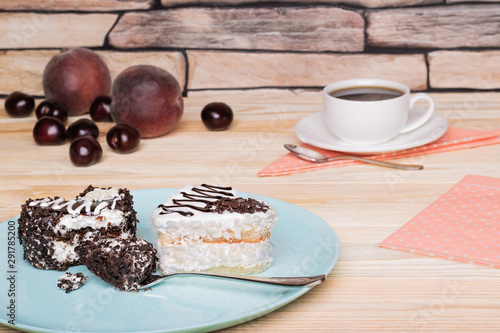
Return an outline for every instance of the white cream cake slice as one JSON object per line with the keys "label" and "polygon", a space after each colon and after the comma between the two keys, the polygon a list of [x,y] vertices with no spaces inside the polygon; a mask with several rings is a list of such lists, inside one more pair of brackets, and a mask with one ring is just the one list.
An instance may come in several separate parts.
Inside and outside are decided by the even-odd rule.
{"label": "white cream cake slice", "polygon": [[231,274],[253,274],[265,270],[271,263],[273,259],[273,249],[270,239],[271,231],[279,218],[277,212],[266,201],[253,198],[243,198],[231,187],[202,184],[198,186],[187,185],[169,198],[165,203],[158,206],[152,213],[152,222],[153,230],[158,233],[156,241],[160,268],[164,274],[184,271],[209,272]]}

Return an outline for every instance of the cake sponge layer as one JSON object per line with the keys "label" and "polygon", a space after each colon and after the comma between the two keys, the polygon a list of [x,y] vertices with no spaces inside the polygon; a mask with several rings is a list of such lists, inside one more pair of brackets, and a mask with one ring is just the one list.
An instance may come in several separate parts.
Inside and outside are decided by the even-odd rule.
{"label": "cake sponge layer", "polygon": [[166,245],[173,245],[184,241],[188,241],[196,243],[202,242],[205,243],[239,243],[243,242],[250,243],[257,243],[269,239],[270,235],[270,230],[253,230],[245,231],[238,235],[238,238],[232,230],[227,230],[227,229],[222,231],[222,236],[218,237],[208,236],[203,237],[200,235],[196,236],[182,237],[176,237],[174,233],[159,233],[157,237],[157,241],[158,245],[162,247]]}
{"label": "cake sponge layer", "polygon": [[236,274],[240,273],[251,274],[260,272],[267,268],[273,260],[273,248],[269,239],[256,243],[237,243],[233,244],[227,243],[194,243],[190,242],[173,245],[157,245],[160,269],[165,274],[186,271],[193,271],[197,272],[202,271]]}

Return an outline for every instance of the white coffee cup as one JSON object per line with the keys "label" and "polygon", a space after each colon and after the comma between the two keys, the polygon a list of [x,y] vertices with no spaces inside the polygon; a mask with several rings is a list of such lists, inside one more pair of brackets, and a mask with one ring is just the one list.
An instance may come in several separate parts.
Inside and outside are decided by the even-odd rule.
{"label": "white coffee cup", "polygon": [[[324,88],[323,93],[324,118],[327,126],[332,133],[345,142],[360,145],[372,145],[384,143],[394,138],[400,134],[412,131],[426,123],[434,113],[434,102],[428,94],[418,93],[410,98],[410,89],[403,84],[392,81],[376,79],[353,79],[332,83]],[[422,99],[428,101],[428,108],[424,113],[417,116],[411,116],[413,107],[416,101]],[[372,100],[359,100],[359,98],[367,98]]]}

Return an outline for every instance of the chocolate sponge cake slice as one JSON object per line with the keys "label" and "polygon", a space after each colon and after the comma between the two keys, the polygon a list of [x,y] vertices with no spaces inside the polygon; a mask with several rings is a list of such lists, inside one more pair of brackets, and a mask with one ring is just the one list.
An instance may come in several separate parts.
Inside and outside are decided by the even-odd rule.
{"label": "chocolate sponge cake slice", "polygon": [[94,274],[106,282],[123,291],[131,291],[138,290],[141,284],[145,284],[149,282],[157,267],[156,251],[152,245],[143,239],[137,238],[129,238],[125,239],[117,238],[103,238],[92,244],[88,245],[85,252],[81,256],[83,264]]}
{"label": "chocolate sponge cake slice", "polygon": [[18,223],[18,230],[19,240],[24,250],[24,259],[37,268],[44,269],[65,270],[69,267],[81,264],[80,256],[75,249],[79,246],[82,251],[89,244],[103,237],[120,238],[134,237],[136,233],[137,223],[136,213],[132,206],[133,198],[127,189],[111,188],[97,188],[90,186],[74,199],[68,200],[58,197],[33,200],[29,198],[23,206]]}

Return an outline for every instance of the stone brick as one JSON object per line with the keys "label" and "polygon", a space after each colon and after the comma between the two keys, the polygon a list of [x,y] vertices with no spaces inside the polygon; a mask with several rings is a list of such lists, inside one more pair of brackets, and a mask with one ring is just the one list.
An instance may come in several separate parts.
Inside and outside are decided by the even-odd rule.
{"label": "stone brick", "polygon": [[368,45],[378,47],[442,48],[469,47],[500,47],[500,34],[498,33],[500,25],[500,5],[494,4],[490,5],[467,5],[419,7],[400,9],[376,10],[367,12],[366,16],[368,21],[367,34]]}
{"label": "stone brick", "polygon": [[[2,80],[0,80],[0,94],[8,94],[13,91],[18,90],[37,96],[43,96],[42,76],[46,65],[54,55],[58,54],[61,50],[25,50],[23,51],[0,51],[0,71],[2,74]],[[185,80],[186,62],[184,56],[179,52],[127,52],[105,51],[97,51],[107,64],[113,80],[122,70],[130,66],[141,64],[146,64],[158,66],[166,70],[176,78],[182,89],[185,85]]]}
{"label": "stone brick", "polygon": [[481,52],[459,51],[438,51],[428,54],[429,62],[430,72],[429,70],[430,86],[433,88],[461,88],[484,89],[496,89],[500,88],[500,51],[485,51]]}
{"label": "stone brick", "polygon": [[130,48],[151,47],[174,48],[236,49],[269,50],[322,51],[338,51],[347,52],[362,51],[364,47],[364,19],[358,12],[336,8],[320,7],[300,8],[278,8],[184,8],[161,11],[125,13],[108,37],[112,46],[119,48]]}
{"label": "stone brick", "polygon": [[77,10],[78,11],[102,11],[125,10],[136,10],[153,8],[154,0],[83,0],[53,0],[43,1],[21,0],[17,0],[13,1],[9,0],[0,1],[0,9],[12,11],[19,10],[55,11]]}
{"label": "stone brick", "polygon": [[102,46],[108,32],[116,21],[117,15],[113,14],[47,14],[25,13],[11,13],[5,12],[0,14],[0,48],[6,49],[56,47],[54,48],[81,46],[91,47]]}
{"label": "stone brick", "polygon": [[[446,3],[460,3],[469,2],[470,4],[471,0],[469,0],[446,0]],[[476,0],[478,2],[500,2],[500,0],[482,0],[478,1]],[[473,1],[475,0],[472,0]]]}
{"label": "stone brick", "polygon": [[153,65],[165,69],[177,79],[182,89],[185,85],[186,67],[186,62],[182,53],[178,52],[127,52],[105,51],[98,51],[97,53],[104,59],[108,66],[113,80],[119,73],[128,67],[141,64],[148,65]]}
{"label": "stone brick", "polygon": [[59,53],[59,50],[40,50],[34,51],[31,50],[27,51],[0,51],[0,72],[2,73],[0,83],[0,94],[9,94],[14,91],[22,91],[26,93],[39,96],[43,95],[42,78],[43,72],[46,65],[53,56]]}
{"label": "stone brick", "polygon": [[[444,3],[444,0],[322,0],[322,4],[341,4],[368,8],[389,7],[402,7],[418,5],[423,5],[440,3]],[[213,4],[214,0],[161,0],[163,7],[169,7],[179,5],[202,5]],[[257,4],[263,2],[260,0],[220,0],[216,2],[219,4],[232,5],[236,5],[253,3]],[[314,0],[301,0],[301,4],[315,4],[318,2]],[[273,2],[289,3],[289,0],[277,0]]]}
{"label": "stone brick", "polygon": [[261,87],[320,87],[332,82],[352,78],[370,77],[388,79],[403,82],[412,89],[423,90],[427,88],[427,71],[424,56],[417,54],[396,55],[392,54],[381,54],[377,55],[365,54],[349,54],[345,55],[331,54],[262,53],[246,53],[219,51],[188,51],[189,74],[188,83],[188,89],[252,88]]}

